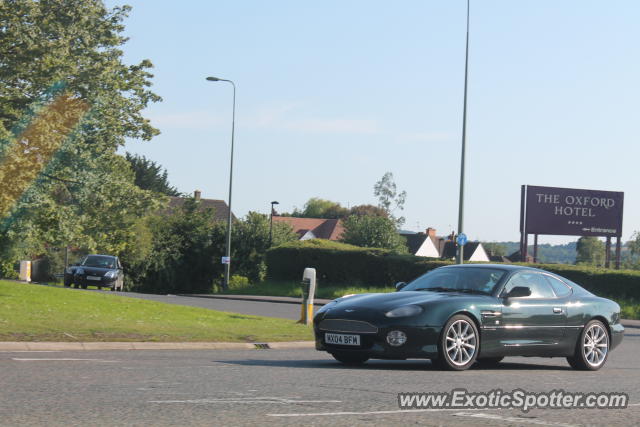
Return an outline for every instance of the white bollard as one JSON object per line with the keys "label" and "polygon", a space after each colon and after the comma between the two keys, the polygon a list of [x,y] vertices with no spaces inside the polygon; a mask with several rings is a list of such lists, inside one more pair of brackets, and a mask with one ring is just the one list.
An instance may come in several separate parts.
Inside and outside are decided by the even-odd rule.
{"label": "white bollard", "polygon": [[305,268],[302,281],[303,290],[301,312],[301,317],[298,323],[302,323],[307,325],[311,324],[313,318],[314,300],[316,285],[316,272],[315,268]]}
{"label": "white bollard", "polygon": [[20,261],[20,267],[19,280],[27,282],[31,282],[31,261]]}

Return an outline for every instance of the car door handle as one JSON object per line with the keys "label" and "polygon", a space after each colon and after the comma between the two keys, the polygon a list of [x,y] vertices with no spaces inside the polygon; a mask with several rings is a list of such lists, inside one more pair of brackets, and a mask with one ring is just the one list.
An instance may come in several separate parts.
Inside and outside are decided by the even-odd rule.
{"label": "car door handle", "polygon": [[553,310],[554,313],[559,314],[563,313],[563,309],[560,307],[554,307]]}

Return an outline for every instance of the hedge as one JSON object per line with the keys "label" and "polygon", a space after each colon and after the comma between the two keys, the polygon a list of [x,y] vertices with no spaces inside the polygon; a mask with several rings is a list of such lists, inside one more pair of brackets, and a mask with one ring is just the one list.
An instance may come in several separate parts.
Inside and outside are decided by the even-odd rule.
{"label": "hedge", "polygon": [[310,266],[317,270],[318,280],[325,284],[352,286],[356,285],[379,286],[391,286],[398,281],[409,281],[431,269],[450,264],[451,262],[407,255],[398,255],[389,250],[373,248],[365,248],[320,239],[292,242],[269,250],[266,257],[268,278],[275,280],[301,280],[303,269]]}
{"label": "hedge", "polygon": [[[319,281],[327,285],[361,286],[390,286],[399,281],[409,281],[434,268],[452,264],[452,262],[407,255],[398,255],[388,250],[372,248],[363,248],[325,240],[314,239],[306,241],[299,241],[283,245],[269,250],[266,257],[268,278],[275,280],[300,281],[305,267],[316,268]],[[632,270],[609,270],[601,268],[556,264],[518,264],[544,269],[557,274],[577,283],[595,294],[616,299],[627,299],[640,300],[640,271]]]}

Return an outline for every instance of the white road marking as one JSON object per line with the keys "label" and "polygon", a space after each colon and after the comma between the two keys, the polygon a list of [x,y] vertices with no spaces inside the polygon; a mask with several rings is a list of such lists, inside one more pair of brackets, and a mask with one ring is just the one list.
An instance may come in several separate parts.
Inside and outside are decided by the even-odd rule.
{"label": "white road marking", "polygon": [[11,360],[24,362],[25,361],[90,361],[108,363],[114,363],[118,361],[113,360],[94,359],[74,358],[13,358]]}
{"label": "white road marking", "polygon": [[578,427],[577,425],[547,421],[540,419],[522,417],[512,416],[502,416],[490,413],[476,413],[459,412],[452,415],[454,416],[479,418],[487,420],[503,421],[505,422],[521,424],[530,424],[560,427]]}
{"label": "white road marking", "polygon": [[244,398],[237,397],[233,398],[218,398],[200,399],[178,400],[164,400],[150,401],[147,403],[154,403],[167,404],[176,403],[199,404],[222,403],[262,404],[267,403],[287,404],[306,403],[341,403],[341,400],[303,400],[279,397],[250,397]]}
{"label": "white road marking", "polygon": [[[296,417],[319,416],[330,416],[353,415],[382,415],[389,414],[412,413],[437,412],[444,412],[459,411],[459,409],[442,409],[433,408],[429,409],[410,409],[396,410],[376,411],[354,412],[331,412],[309,413],[300,413],[278,414],[267,414],[268,416],[277,417]],[[474,410],[483,411],[487,409],[476,409]]]}

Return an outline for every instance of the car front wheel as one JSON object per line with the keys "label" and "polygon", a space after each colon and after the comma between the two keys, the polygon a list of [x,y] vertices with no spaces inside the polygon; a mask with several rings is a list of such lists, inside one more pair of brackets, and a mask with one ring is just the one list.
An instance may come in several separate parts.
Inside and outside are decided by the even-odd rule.
{"label": "car front wheel", "polygon": [[597,320],[591,320],[584,328],[577,343],[574,355],[567,358],[568,363],[575,369],[582,370],[598,370],[604,365],[608,356],[609,348],[609,337],[608,332],[604,324]]}
{"label": "car front wheel", "polygon": [[439,357],[435,363],[441,368],[449,370],[465,370],[472,366],[476,359],[480,344],[478,329],[472,319],[465,315],[455,315],[448,320],[442,331],[438,347]]}

